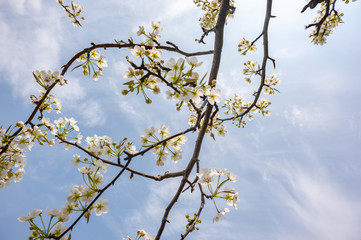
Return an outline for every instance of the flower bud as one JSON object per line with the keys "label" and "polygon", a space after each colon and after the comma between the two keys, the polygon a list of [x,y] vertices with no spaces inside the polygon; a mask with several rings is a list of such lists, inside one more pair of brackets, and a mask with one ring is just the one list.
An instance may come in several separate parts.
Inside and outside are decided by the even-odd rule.
{"label": "flower bud", "polygon": [[23,127],[26,125],[21,121],[20,121],[16,123],[16,126],[19,127]]}

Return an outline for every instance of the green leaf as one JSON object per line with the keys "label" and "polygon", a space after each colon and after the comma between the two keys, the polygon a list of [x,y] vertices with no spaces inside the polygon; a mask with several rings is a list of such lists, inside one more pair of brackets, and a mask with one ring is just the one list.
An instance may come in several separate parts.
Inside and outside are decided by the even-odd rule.
{"label": "green leaf", "polygon": [[71,70],[72,71],[76,69],[77,68],[78,68],[84,64],[80,64],[78,65]]}
{"label": "green leaf", "polygon": [[40,86],[44,87],[43,83],[42,83],[38,77],[34,74],[34,73],[33,71],[33,75],[36,80],[36,81]]}
{"label": "green leaf", "polygon": [[134,85],[134,80],[130,80],[132,81],[129,81],[125,83],[122,84],[124,85]]}

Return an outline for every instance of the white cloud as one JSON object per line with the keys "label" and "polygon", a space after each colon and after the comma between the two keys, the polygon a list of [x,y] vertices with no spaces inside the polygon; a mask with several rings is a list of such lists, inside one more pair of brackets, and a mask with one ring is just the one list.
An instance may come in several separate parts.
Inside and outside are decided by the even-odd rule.
{"label": "white cloud", "polygon": [[[361,208],[347,196],[345,190],[341,189],[337,181],[320,163],[317,155],[309,145],[301,146],[307,158],[301,163],[289,161],[275,161],[268,165],[267,170],[267,182],[273,199],[278,202],[278,206],[283,206],[281,212],[274,212],[273,216],[279,219],[279,239],[313,239],[324,240],[355,239],[361,232],[358,226],[359,220],[361,216]],[[281,214],[287,215],[287,222],[282,222]]]}
{"label": "white cloud", "polygon": [[300,107],[296,105],[293,105],[290,110],[285,110],[284,112],[284,116],[287,122],[288,122],[294,126],[303,127],[321,127],[325,125],[329,122],[330,119],[326,118],[328,117],[324,115],[324,112],[322,112],[317,108],[312,108]]}
{"label": "white cloud", "polygon": [[79,108],[79,114],[81,115],[82,121],[85,124],[89,126],[100,126],[104,124],[106,120],[106,117],[103,111],[101,106],[97,101],[93,100],[87,100],[86,102],[82,104]]}
{"label": "white cloud", "polygon": [[61,100],[63,104],[67,102],[71,104],[74,104],[74,102],[81,100],[86,96],[85,88],[80,84],[81,79],[75,78],[71,78],[73,79],[67,79],[67,84],[63,86],[60,86],[54,89],[54,94]]}
{"label": "white cloud", "polygon": [[31,72],[35,70],[51,69],[58,66],[60,47],[60,43],[62,39],[61,26],[59,23],[59,12],[42,5],[38,1],[9,1],[2,4],[2,8],[5,8],[9,11],[0,15],[0,24],[2,31],[0,37],[0,41],[2,45],[0,49],[0,69],[3,73],[2,81],[5,81],[12,85],[13,91],[15,95],[28,99],[29,94],[38,88],[33,79]]}

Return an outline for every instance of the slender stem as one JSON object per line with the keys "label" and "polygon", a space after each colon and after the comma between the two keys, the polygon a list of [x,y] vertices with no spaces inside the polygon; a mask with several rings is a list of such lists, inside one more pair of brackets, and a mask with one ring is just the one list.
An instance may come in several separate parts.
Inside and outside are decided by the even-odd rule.
{"label": "slender stem", "polygon": [[273,59],[269,57],[269,52],[268,33],[269,23],[272,16],[271,14],[272,8],[272,0],[267,0],[267,5],[265,18],[264,23],[263,30],[261,35],[263,36],[263,59],[261,69],[261,79],[260,84],[257,91],[255,92],[255,96],[253,101],[251,105],[243,112],[237,116],[218,120],[223,121],[233,120],[237,118],[243,118],[246,114],[250,112],[253,107],[255,107],[262,92],[262,90],[265,84],[266,71],[267,65],[267,61],[269,60],[274,61]]}

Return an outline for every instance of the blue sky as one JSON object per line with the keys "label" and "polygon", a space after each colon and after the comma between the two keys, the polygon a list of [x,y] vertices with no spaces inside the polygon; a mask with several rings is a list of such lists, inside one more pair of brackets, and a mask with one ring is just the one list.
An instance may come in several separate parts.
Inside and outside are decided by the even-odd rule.
{"label": "blue sky", "polygon": [[[315,10],[299,14],[306,1],[275,0],[270,30],[270,55],[276,59],[276,72],[282,81],[279,89],[281,93],[267,98],[272,101],[270,117],[258,116],[243,129],[227,124],[228,135],[215,141],[207,139],[201,153],[201,167],[227,168],[237,175],[238,182],[232,185],[239,193],[240,202],[237,210],[232,209],[220,222],[213,224],[212,219],[216,212],[209,201],[201,218],[200,231],[193,233],[189,239],[294,240],[314,239],[321,240],[361,239],[361,191],[359,185],[361,181],[361,78],[361,22],[359,18],[361,7],[359,1],[346,6],[341,2],[337,5],[345,14],[344,21],[329,38],[325,46],[312,45],[304,26],[311,22],[316,14]],[[152,20],[161,21],[163,28],[161,40],[173,42],[186,51],[211,49],[213,34],[206,39],[207,46],[199,46],[193,41],[202,34],[197,19],[203,14],[189,0],[165,1],[107,1],[76,1],[84,7],[86,19],[82,28],[74,28],[55,1],[0,0],[0,56],[0,125],[5,126],[27,118],[32,109],[28,95],[37,92],[37,87],[31,72],[35,70],[58,70],[76,52],[94,43],[112,42],[114,38],[125,40],[134,35],[140,24],[150,28]],[[139,138],[145,128],[163,123],[170,126],[173,133],[187,128],[188,113],[175,111],[174,102],[166,101],[164,96],[154,96],[152,105],[146,105],[140,96],[122,96],[127,51],[103,50],[109,61],[103,76],[96,82],[83,76],[75,71],[66,75],[69,85],[55,90],[63,105],[62,116],[72,116],[78,120],[83,136],[107,135],[117,140],[127,137],[140,147]],[[36,146],[27,155],[26,175],[23,180],[0,191],[0,240],[26,239],[29,233],[27,224],[18,222],[17,218],[36,208],[60,208],[65,202],[70,187],[82,183],[81,176],[70,162],[75,149],[64,151],[63,146],[57,145],[51,148]],[[98,217],[92,217],[88,225],[83,221],[72,231],[72,239],[117,239],[135,235],[137,229],[144,229],[155,236],[163,210],[170,200],[178,183],[178,178],[157,183],[136,177],[131,181],[125,175],[103,197],[110,200],[109,213]],[[242,59],[237,52],[238,41],[243,37],[251,40],[260,34],[266,2],[261,0],[247,1],[237,1],[236,14],[225,29],[225,40],[221,68],[218,81],[224,99],[238,92],[250,98],[253,88],[242,80]],[[185,220],[184,214],[196,212],[199,202],[198,194],[185,194],[173,210],[163,239],[179,239],[179,235],[184,232]],[[176,165],[169,159],[164,167],[157,167],[151,154],[134,162],[132,168],[154,174],[183,169],[190,156],[195,136],[188,135],[189,140],[183,148],[183,159]],[[211,57],[201,57],[203,73],[209,71]],[[109,170],[105,180],[109,180],[117,171]],[[253,55],[260,61],[260,54]]]}

